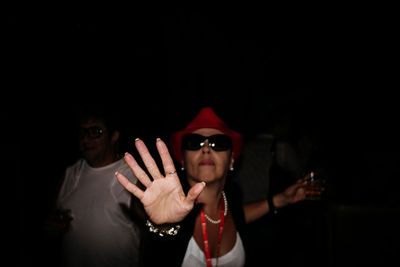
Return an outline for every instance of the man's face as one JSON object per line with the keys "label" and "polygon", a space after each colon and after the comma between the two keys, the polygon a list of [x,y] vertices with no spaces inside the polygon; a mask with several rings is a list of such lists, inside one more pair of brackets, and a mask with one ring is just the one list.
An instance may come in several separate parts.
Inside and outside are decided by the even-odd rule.
{"label": "man's face", "polygon": [[113,149],[113,145],[110,138],[109,133],[106,128],[103,121],[97,120],[89,120],[80,124],[80,128],[79,137],[79,145],[80,151],[82,155],[90,165],[94,166],[98,165],[109,156],[109,153],[114,153]]}

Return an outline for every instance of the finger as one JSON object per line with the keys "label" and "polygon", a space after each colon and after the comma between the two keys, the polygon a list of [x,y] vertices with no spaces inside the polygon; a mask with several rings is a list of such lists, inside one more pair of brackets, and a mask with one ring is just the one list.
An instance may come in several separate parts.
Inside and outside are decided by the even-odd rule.
{"label": "finger", "polygon": [[311,172],[307,174],[303,179],[304,181],[308,181],[309,180],[313,177],[314,177],[314,172]]}
{"label": "finger", "polygon": [[305,200],[306,198],[306,193],[304,188],[300,188],[298,191],[297,196],[298,194],[298,201]]}
{"label": "finger", "polygon": [[176,173],[176,169],[167,147],[165,143],[159,138],[157,138],[156,146],[161,158],[164,170],[166,175],[169,174],[171,175]]}
{"label": "finger", "polygon": [[146,188],[150,186],[151,185],[151,181],[148,176],[138,164],[132,155],[128,153],[125,153],[124,159],[135,175],[138,179]]}
{"label": "finger", "polygon": [[196,184],[189,190],[189,191],[186,198],[185,197],[184,203],[188,206],[192,206],[199,195],[203,190],[205,188],[206,184],[205,182],[201,182]]}
{"label": "finger", "polygon": [[163,176],[160,172],[157,165],[155,161],[151,155],[143,141],[139,139],[135,139],[135,145],[146,167],[153,179],[156,179],[164,177]]}
{"label": "finger", "polygon": [[138,199],[142,199],[144,194],[145,193],[134,184],[129,181],[124,175],[118,172],[115,173],[115,174],[120,184],[130,192],[135,195]]}
{"label": "finger", "polygon": [[298,187],[303,187],[307,185],[308,183],[308,181],[303,178],[299,179],[298,179],[296,183],[296,185],[300,186]]}

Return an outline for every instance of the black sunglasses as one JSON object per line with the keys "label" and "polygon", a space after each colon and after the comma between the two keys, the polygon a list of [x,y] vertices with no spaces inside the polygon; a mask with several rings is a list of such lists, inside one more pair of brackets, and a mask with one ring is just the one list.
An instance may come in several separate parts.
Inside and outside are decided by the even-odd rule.
{"label": "black sunglasses", "polygon": [[104,130],[99,127],[95,126],[91,126],[93,127],[85,128],[81,127],[79,131],[79,136],[80,138],[84,138],[87,134],[91,139],[95,139],[100,137],[104,132]]}
{"label": "black sunglasses", "polygon": [[187,134],[183,136],[182,137],[182,148],[185,150],[191,150],[193,151],[198,150],[205,145],[206,140],[208,140],[208,146],[214,150],[215,151],[225,151],[232,148],[232,140],[229,136],[222,134],[218,134],[206,137],[198,134],[190,133],[192,134]]}

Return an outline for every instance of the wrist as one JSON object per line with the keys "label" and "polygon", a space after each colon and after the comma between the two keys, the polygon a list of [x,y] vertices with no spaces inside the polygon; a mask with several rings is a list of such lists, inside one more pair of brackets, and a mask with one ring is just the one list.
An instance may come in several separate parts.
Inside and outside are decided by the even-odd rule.
{"label": "wrist", "polygon": [[167,224],[157,225],[153,223],[149,220],[146,220],[146,225],[149,229],[150,232],[157,234],[162,237],[167,235],[168,236],[173,236],[177,235],[180,228],[180,225],[176,224]]}
{"label": "wrist", "polygon": [[267,198],[269,209],[269,214],[274,215],[275,215],[279,212],[278,211],[275,205],[273,196],[268,196]]}

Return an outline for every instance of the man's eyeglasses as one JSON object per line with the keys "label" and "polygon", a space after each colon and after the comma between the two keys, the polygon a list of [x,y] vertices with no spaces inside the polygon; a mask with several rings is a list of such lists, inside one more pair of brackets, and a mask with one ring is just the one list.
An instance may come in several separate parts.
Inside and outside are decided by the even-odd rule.
{"label": "man's eyeglasses", "polygon": [[189,150],[193,151],[198,150],[205,145],[206,139],[208,142],[208,146],[214,150],[215,151],[225,151],[232,148],[232,140],[229,136],[222,134],[218,134],[206,137],[198,134],[190,133],[192,134],[187,134],[183,136],[182,137],[182,148],[185,150]]}
{"label": "man's eyeglasses", "polygon": [[93,127],[85,128],[80,128],[79,135],[79,136],[81,139],[85,137],[87,135],[92,139],[96,139],[100,137],[104,132],[104,130],[99,127],[95,126],[91,126]]}

